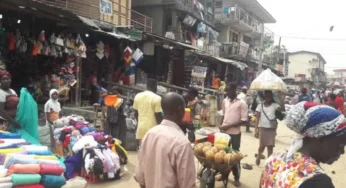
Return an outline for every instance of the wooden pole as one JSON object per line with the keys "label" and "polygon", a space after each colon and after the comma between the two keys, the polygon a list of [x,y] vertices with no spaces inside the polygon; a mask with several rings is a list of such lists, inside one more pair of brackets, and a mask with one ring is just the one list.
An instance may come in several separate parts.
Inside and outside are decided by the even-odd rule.
{"label": "wooden pole", "polygon": [[80,57],[76,57],[76,75],[77,83],[75,89],[75,103],[76,107],[80,107],[81,105],[81,89],[82,73],[82,58]]}

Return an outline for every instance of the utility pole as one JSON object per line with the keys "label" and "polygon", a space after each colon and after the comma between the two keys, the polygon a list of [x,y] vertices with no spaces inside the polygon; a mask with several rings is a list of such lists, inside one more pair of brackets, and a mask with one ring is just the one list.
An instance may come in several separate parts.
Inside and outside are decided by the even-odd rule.
{"label": "utility pole", "polygon": [[262,31],[260,41],[260,55],[259,60],[258,71],[258,75],[262,72],[263,60],[263,54],[264,48],[263,44],[264,36],[264,25],[262,25]]}
{"label": "utility pole", "polygon": [[285,65],[287,64],[286,59],[286,51],[288,50],[284,49],[283,56],[283,72],[284,76],[287,76],[288,69],[287,71],[288,67]]}

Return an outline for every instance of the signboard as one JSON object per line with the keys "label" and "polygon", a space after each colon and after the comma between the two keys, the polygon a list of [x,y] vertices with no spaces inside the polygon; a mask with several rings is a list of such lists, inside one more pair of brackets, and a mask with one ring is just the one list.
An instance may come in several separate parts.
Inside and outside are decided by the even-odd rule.
{"label": "signboard", "polygon": [[296,74],[295,77],[295,81],[298,82],[305,82],[306,80],[306,75],[304,74]]}
{"label": "signboard", "polygon": [[207,73],[207,69],[208,69],[207,67],[195,66],[194,66],[192,70],[191,76],[193,77],[204,78],[206,77]]}
{"label": "signboard", "polygon": [[107,0],[100,0],[100,13],[108,15],[113,15],[113,13],[112,2],[111,2]]}

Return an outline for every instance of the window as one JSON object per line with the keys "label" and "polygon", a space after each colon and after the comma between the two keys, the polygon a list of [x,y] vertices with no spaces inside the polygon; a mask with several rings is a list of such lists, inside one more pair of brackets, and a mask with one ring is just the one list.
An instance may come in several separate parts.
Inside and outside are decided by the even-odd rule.
{"label": "window", "polygon": [[215,4],[215,8],[222,8],[222,1],[216,1]]}

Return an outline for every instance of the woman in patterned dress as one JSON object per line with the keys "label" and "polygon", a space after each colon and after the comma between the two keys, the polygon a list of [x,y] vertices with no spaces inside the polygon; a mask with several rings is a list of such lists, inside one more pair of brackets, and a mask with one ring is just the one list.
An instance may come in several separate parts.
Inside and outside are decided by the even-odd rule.
{"label": "woman in patterned dress", "polygon": [[21,127],[20,126],[18,122],[14,120],[16,116],[17,110],[17,106],[19,102],[19,98],[14,90],[10,88],[12,79],[11,80],[12,77],[10,73],[4,70],[0,70],[0,130],[5,131],[9,131],[10,126],[11,124],[17,128]]}
{"label": "woman in patterned dress", "polygon": [[344,155],[344,148],[346,144],[346,119],[342,114],[330,106],[317,104],[312,102],[301,102],[294,106],[288,113],[286,117],[286,123],[289,128],[298,134],[289,149],[284,151],[280,151],[273,154],[266,162],[265,168],[260,181],[260,188],[335,188],[331,179],[319,165],[320,163],[331,164],[338,160],[342,153]]}

